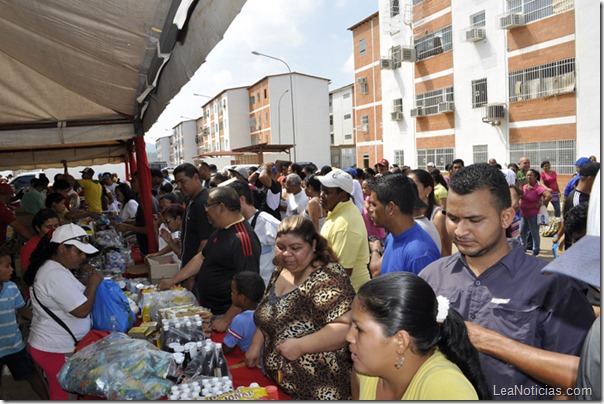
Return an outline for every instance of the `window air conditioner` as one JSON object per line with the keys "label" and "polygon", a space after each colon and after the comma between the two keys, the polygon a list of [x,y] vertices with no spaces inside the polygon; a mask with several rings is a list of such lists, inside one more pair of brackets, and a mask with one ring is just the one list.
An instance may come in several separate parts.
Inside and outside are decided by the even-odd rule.
{"label": "window air conditioner", "polygon": [[467,31],[466,32],[466,41],[473,42],[474,42],[485,39],[485,29],[483,28],[473,28]]}
{"label": "window air conditioner", "polygon": [[401,50],[401,61],[406,62],[415,62],[416,60],[416,53],[415,48],[408,48],[402,47]]}
{"label": "window air conditioner", "polygon": [[438,104],[438,113],[446,113],[453,112],[454,110],[454,103],[452,102],[442,102]]}
{"label": "window air conditioner", "polygon": [[357,79],[357,84],[362,85],[366,84],[367,80],[366,77],[361,77]]}
{"label": "window air conditioner", "polygon": [[421,105],[420,107],[417,107],[410,110],[410,113],[411,117],[415,117],[415,118],[419,117],[424,116]]}
{"label": "window air conditioner", "polygon": [[492,125],[501,125],[501,120],[505,118],[505,104],[488,104],[483,107],[483,116],[482,121],[485,123],[489,123]]}
{"label": "window air conditioner", "polygon": [[398,111],[393,111],[395,112],[391,112],[391,119],[397,121],[399,121],[403,119],[403,113]]}
{"label": "window air conditioner", "polygon": [[380,68],[384,70],[392,69],[393,67],[393,61],[390,59],[386,58],[382,58],[381,60],[380,58]]}
{"label": "window air conditioner", "polygon": [[521,26],[525,25],[524,22],[524,17],[522,14],[516,13],[512,13],[500,18],[500,27],[503,29],[510,29]]}
{"label": "window air conditioner", "polygon": [[362,124],[361,127],[361,131],[366,133],[367,131],[368,133],[368,124]]}

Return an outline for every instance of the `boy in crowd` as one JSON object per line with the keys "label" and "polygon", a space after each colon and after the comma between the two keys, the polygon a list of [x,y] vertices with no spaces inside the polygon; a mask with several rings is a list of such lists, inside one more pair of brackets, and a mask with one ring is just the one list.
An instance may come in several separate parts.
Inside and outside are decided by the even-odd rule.
{"label": "boy in crowd", "polygon": [[25,306],[25,302],[16,284],[9,280],[13,271],[9,250],[0,249],[0,341],[0,374],[6,363],[15,381],[27,380],[38,397],[43,400],[48,400],[49,396],[45,385],[36,368],[33,360],[25,347],[17,321],[15,310],[28,320],[32,319],[32,311]]}
{"label": "boy in crowd", "polygon": [[232,303],[243,312],[234,317],[228,329],[223,341],[223,352],[229,353],[239,346],[242,351],[246,352],[251,344],[256,328],[253,318],[254,311],[264,294],[265,288],[264,282],[261,276],[257,273],[250,271],[244,271],[236,274],[233,278],[231,286],[232,290],[231,294]]}

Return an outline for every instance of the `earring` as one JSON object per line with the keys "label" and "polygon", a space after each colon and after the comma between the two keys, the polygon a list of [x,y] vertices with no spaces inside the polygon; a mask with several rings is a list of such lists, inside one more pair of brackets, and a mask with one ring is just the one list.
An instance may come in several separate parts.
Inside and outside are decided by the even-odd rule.
{"label": "earring", "polygon": [[402,356],[399,361],[394,363],[394,367],[398,370],[402,368],[404,363],[404,356]]}

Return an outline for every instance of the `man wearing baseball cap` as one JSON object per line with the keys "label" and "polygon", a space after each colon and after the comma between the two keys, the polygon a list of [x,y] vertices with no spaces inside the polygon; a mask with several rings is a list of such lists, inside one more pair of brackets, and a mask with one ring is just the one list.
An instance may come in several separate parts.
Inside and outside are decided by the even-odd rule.
{"label": "man wearing baseball cap", "polygon": [[321,184],[320,202],[323,208],[329,212],[320,233],[327,240],[329,245],[336,255],[340,264],[344,267],[351,278],[352,285],[356,291],[370,279],[368,268],[369,254],[367,243],[368,235],[361,214],[352,201],[351,196],[353,189],[353,179],[348,173],[339,169],[335,169],[325,175],[317,177]]}
{"label": "man wearing baseball cap", "polygon": [[101,200],[102,192],[102,188],[101,184],[93,180],[93,177],[95,172],[91,167],[87,167],[83,170],[79,172],[82,174],[82,179],[78,181],[79,185],[83,188],[84,192],[85,200],[86,204],[88,207],[88,211],[98,213],[102,212],[102,204]]}
{"label": "man wearing baseball cap", "polygon": [[382,158],[376,165],[376,170],[378,173],[382,173],[389,172],[389,161],[384,158]]}
{"label": "man wearing baseball cap", "polygon": [[591,162],[590,158],[585,157],[581,157],[575,162],[576,172],[569,182],[567,184],[564,191],[564,195],[566,198],[569,194],[575,187],[580,177],[579,173],[582,167],[586,164]]}
{"label": "man wearing baseball cap", "polygon": [[20,222],[16,218],[13,212],[8,207],[14,194],[13,188],[8,183],[2,183],[0,186],[0,245],[3,245],[6,241],[7,226],[11,226],[14,230],[16,232],[28,240],[35,236]]}

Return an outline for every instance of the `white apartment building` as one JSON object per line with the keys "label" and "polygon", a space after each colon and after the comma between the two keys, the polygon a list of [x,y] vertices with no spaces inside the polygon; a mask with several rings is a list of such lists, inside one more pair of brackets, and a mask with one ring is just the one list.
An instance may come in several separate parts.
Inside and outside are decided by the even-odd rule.
{"label": "white apartment building", "polygon": [[414,167],[424,168],[428,162],[433,162],[441,170],[455,158],[462,158],[466,165],[494,158],[501,164],[518,161],[520,156],[529,156],[532,167],[539,167],[540,161],[549,160],[554,170],[561,174],[560,184],[574,172],[573,164],[577,157],[595,155],[600,160],[600,66],[599,3],[594,1],[552,0],[445,1],[441,0],[379,0],[384,157]]}
{"label": "white apartment building", "polygon": [[171,161],[174,167],[185,162],[190,163],[194,163],[194,159],[197,153],[196,141],[197,129],[196,120],[188,120],[178,123],[173,129],[173,135],[171,136],[173,153],[170,161]]}
{"label": "white apartment building", "polygon": [[331,91],[329,95],[330,115],[331,161],[331,166],[343,168],[347,168],[356,164],[356,150],[354,136],[354,113],[353,109],[354,103],[354,84],[350,84]]}
{"label": "white apartment building", "polygon": [[171,153],[171,147],[170,136],[165,136],[160,138],[156,139],[155,143],[156,151],[156,157],[157,161],[164,161],[169,165],[167,166],[172,166]]}
{"label": "white apartment building", "polygon": [[[198,122],[198,159],[215,164],[220,168],[227,165],[248,163],[259,164],[259,151],[264,149],[263,156],[264,161],[286,160],[303,162],[311,161],[318,165],[325,165],[330,163],[329,112],[329,99],[328,84],[329,80],[294,72],[291,76],[287,74],[267,76],[250,86],[225,90],[202,106],[202,116]],[[277,152],[280,144],[291,153]],[[292,98],[294,107],[292,111]]]}

